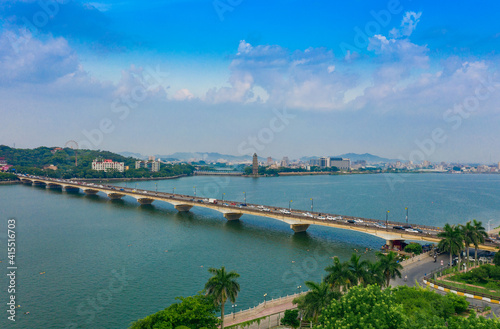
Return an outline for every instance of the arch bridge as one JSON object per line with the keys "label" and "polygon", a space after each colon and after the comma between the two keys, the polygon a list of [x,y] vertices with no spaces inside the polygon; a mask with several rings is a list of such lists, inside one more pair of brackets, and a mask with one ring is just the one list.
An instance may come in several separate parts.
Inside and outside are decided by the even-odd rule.
{"label": "arch bridge", "polygon": [[[212,209],[222,213],[227,220],[238,220],[245,214],[276,219],[289,224],[291,229],[296,233],[306,231],[310,225],[317,225],[355,231],[375,236],[385,240],[387,245],[391,248],[395,241],[402,241],[407,240],[437,243],[441,240],[437,235],[442,230],[436,227],[414,224],[410,226],[419,230],[414,232],[393,228],[406,224],[395,222],[388,222],[372,219],[313,212],[307,212],[300,210],[252,204],[243,204],[239,202],[217,200],[185,195],[106,185],[90,183],[79,181],[47,178],[35,176],[17,175],[22,183],[42,187],[76,192],[81,190],[88,195],[94,195],[100,192],[105,194],[112,200],[120,199],[126,196],[134,198],[142,205],[148,205],[156,201],[162,201],[172,204],[179,212],[188,212],[193,207],[202,207]],[[491,243],[484,243],[479,246],[482,250],[497,251],[498,245]]]}

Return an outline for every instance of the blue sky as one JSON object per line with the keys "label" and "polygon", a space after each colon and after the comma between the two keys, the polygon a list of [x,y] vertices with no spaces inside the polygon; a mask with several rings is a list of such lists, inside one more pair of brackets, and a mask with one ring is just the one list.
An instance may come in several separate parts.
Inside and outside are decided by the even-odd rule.
{"label": "blue sky", "polygon": [[86,148],[139,152],[145,154],[168,154],[179,151],[217,152],[237,155],[256,152],[263,156],[294,158],[307,155],[333,155],[350,152],[369,153],[418,162],[425,161],[500,162],[499,112],[500,88],[499,64],[500,24],[497,18],[500,5],[495,1],[473,2],[390,1],[269,1],[228,0],[186,1],[73,1],[69,0],[11,1],[0,2],[0,143],[19,147],[62,146],[69,140],[75,140]]}

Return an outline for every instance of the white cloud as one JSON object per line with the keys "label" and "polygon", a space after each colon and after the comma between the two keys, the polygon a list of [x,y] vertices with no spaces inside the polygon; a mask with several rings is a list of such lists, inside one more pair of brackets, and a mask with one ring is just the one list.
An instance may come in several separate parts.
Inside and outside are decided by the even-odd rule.
{"label": "white cloud", "polygon": [[184,88],[177,91],[172,97],[175,100],[179,101],[193,99],[194,97],[194,96],[189,90]]}
{"label": "white cloud", "polygon": [[79,62],[76,53],[68,44],[64,38],[55,38],[48,36],[43,42],[37,39],[28,34],[23,35],[19,35],[11,31],[6,31],[0,35],[0,73],[0,84],[27,83],[50,83],[65,75],[77,72],[79,69]]}
{"label": "white cloud", "polygon": [[409,12],[406,12],[403,18],[399,28],[394,28],[390,31],[390,35],[395,38],[406,37],[407,37],[411,36],[420,20],[422,13],[420,12],[417,13],[412,11],[407,11]]}

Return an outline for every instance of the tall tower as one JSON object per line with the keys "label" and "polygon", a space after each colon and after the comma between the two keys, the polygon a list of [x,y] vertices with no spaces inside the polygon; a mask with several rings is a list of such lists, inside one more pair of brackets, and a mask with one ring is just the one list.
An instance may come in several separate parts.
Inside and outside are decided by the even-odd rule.
{"label": "tall tower", "polygon": [[254,177],[258,176],[258,158],[256,153],[255,152],[253,156],[252,173]]}

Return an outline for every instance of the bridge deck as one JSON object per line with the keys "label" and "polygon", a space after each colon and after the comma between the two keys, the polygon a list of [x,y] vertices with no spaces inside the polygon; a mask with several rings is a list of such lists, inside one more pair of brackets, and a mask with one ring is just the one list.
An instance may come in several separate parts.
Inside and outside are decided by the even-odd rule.
{"label": "bridge deck", "polygon": [[[238,219],[241,215],[246,214],[276,219],[290,224],[291,228],[297,227],[306,229],[310,225],[318,225],[361,232],[379,237],[388,241],[399,240],[418,240],[436,243],[441,240],[437,235],[441,230],[437,227],[415,224],[411,224],[412,227],[421,230],[421,232],[410,232],[393,227],[406,224],[397,222],[388,222],[386,227],[378,227],[374,225],[385,225],[386,221],[356,217],[314,212],[309,212],[300,210],[253,204],[244,205],[240,202],[216,200],[218,203],[209,203],[207,198],[137,189],[67,180],[45,178],[33,176],[18,176],[22,181],[55,186],[59,185],[68,189],[81,189],[90,193],[102,192],[112,199],[127,196],[133,197],[140,202],[150,203],[155,200],[167,202],[173,204],[178,210],[187,211],[194,206],[212,209],[220,212],[230,219]],[[485,243],[480,245],[480,249],[493,251],[497,251],[499,245],[492,243]],[[361,220],[361,222],[353,223],[347,222],[351,220]]]}

